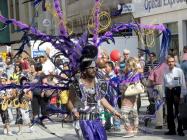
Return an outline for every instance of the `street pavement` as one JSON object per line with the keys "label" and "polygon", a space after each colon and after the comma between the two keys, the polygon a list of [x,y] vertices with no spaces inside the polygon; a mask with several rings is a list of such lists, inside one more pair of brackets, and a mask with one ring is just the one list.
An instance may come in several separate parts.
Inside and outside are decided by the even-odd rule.
{"label": "street pavement", "polygon": [[[58,124],[54,123],[55,124],[51,124],[47,125],[47,127],[50,131],[54,132],[57,136],[55,136],[45,131],[39,127],[37,126],[34,127],[34,132],[32,133],[30,133],[27,127],[24,127],[23,134],[19,135],[16,135],[17,128],[15,127],[13,127],[11,128],[15,134],[14,136],[7,136],[2,134],[2,128],[0,131],[0,140],[78,140],[78,139],[73,128],[70,124],[65,124],[63,128],[62,128],[61,124],[57,123]],[[163,135],[163,130],[159,130],[161,131],[156,131],[152,134],[148,134],[140,132],[138,135],[132,138],[122,138],[122,133],[117,135],[112,135],[108,136],[108,140],[121,140],[125,139],[134,140],[172,140],[186,140],[187,138],[187,136],[183,137],[175,136],[167,136]]]}
{"label": "street pavement", "polygon": [[[21,135],[17,135],[16,132],[18,131],[18,127],[17,127],[14,125],[13,124],[15,122],[12,122],[12,125],[11,129],[14,134],[14,136],[9,136],[3,135],[2,122],[0,122],[0,140],[78,140],[78,139],[73,128],[71,123],[65,123],[63,127],[62,127],[61,123],[57,122],[53,123],[49,122],[47,122],[47,130],[40,126],[36,125],[34,127],[34,132],[31,133],[28,128],[28,126],[24,126],[23,128],[23,132]],[[178,140],[186,140],[187,138],[187,136],[184,137],[177,136],[165,136],[164,133],[165,132],[167,131],[166,126],[161,130],[155,130],[154,127],[154,121],[151,121],[151,122],[148,127],[144,127],[143,123],[140,123],[140,130],[137,136],[136,136],[132,138],[123,138],[122,136],[124,135],[123,130],[122,128],[121,131],[122,132],[113,132],[107,133],[108,135],[108,140],[121,140],[125,139],[134,140]],[[145,109],[148,104],[148,102],[146,98],[143,98],[142,101],[142,106],[141,111]],[[187,134],[187,130],[185,133]]]}

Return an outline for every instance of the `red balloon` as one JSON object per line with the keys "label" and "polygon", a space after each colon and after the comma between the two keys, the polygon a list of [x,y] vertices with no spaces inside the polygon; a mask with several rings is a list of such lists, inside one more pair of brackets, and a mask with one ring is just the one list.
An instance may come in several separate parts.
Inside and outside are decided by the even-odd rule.
{"label": "red balloon", "polygon": [[121,55],[119,50],[113,50],[110,54],[110,59],[115,62],[117,61],[121,61],[120,60]]}

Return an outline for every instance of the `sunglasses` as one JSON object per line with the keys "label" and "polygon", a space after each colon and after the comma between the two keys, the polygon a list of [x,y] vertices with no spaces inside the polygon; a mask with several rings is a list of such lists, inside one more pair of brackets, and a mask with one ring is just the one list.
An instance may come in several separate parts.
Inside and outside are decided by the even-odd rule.
{"label": "sunglasses", "polygon": [[96,69],[96,67],[87,67],[89,68],[85,68],[88,69]]}

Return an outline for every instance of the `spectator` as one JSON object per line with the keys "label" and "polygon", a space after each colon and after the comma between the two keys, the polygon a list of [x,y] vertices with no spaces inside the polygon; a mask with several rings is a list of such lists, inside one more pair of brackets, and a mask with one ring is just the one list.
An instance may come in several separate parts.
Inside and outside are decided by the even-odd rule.
{"label": "spectator", "polygon": [[[110,104],[111,105],[117,110],[119,110],[118,103],[118,98],[119,96],[117,87],[113,86],[114,87],[109,86],[108,91],[108,92],[105,97]],[[106,71],[106,80],[110,80],[109,81],[113,80],[113,78],[116,78],[116,75],[114,71],[114,63],[112,61],[108,61],[107,63],[106,61],[105,73]],[[112,124],[114,126],[114,130],[116,131],[120,131],[120,120],[116,117],[111,117],[110,120],[106,120],[105,129],[107,128],[111,128],[109,126]]]}
{"label": "spectator", "polygon": [[1,54],[0,57],[0,73],[4,73],[6,69],[6,65],[3,60]]}
{"label": "spectator", "polygon": [[27,57],[23,57],[25,58],[21,59],[21,62],[20,62],[22,66],[22,70],[25,71],[27,71],[28,72],[30,68],[30,65]]}
{"label": "spectator", "polygon": [[156,125],[155,129],[162,129],[163,125],[163,90],[164,92],[163,85],[163,79],[164,73],[168,68],[167,64],[166,63],[162,63],[159,67],[151,71],[151,72],[148,78],[151,82],[150,82],[153,87],[153,90],[159,91],[157,93],[156,91],[157,95],[153,95],[155,96],[154,98],[156,103],[160,103],[158,105],[159,108],[157,108],[156,113]]}
{"label": "spectator", "polygon": [[[31,103],[32,108],[33,120],[34,120],[37,115],[38,117],[40,113],[41,103],[41,96],[42,90],[38,88],[36,88],[32,90],[33,95]],[[34,78],[33,83],[36,83],[41,84],[41,79],[40,81],[41,77],[45,74],[42,72],[42,65],[41,63],[37,63],[34,65],[36,73]]]}
{"label": "spectator", "polygon": [[[12,136],[13,134],[10,130],[10,117],[8,112],[8,108],[7,108],[4,110],[3,111],[1,107],[0,109],[0,114],[2,119],[3,125],[4,123],[3,130],[4,134],[7,135]],[[1,90],[0,92],[1,96],[0,98],[4,100],[6,99],[7,101],[10,97],[11,99],[11,97],[8,91],[6,90]],[[0,79],[0,84],[2,85],[6,85],[8,80],[8,78],[6,74],[1,74]]]}
{"label": "spectator", "polygon": [[185,79],[187,83],[187,46],[185,46],[183,50],[184,50],[184,53],[182,59],[181,67],[184,73]]}
{"label": "spectator", "polygon": [[105,79],[106,78],[105,75],[106,75],[105,72],[106,62],[110,61],[109,60],[109,58],[108,53],[107,55],[104,51],[101,55],[101,56],[102,57],[97,59],[97,64],[98,68],[96,77],[100,79]]}
{"label": "spectator", "polygon": [[127,60],[128,60],[130,56],[130,51],[126,49],[123,50],[123,54],[124,58],[123,61],[125,64]]}
{"label": "spectator", "polygon": [[7,68],[6,66],[6,71],[8,78],[9,79],[11,78],[9,77],[13,74],[14,70],[14,65],[12,63],[11,57],[7,57],[6,62]]}
{"label": "spectator", "polygon": [[153,52],[152,51],[149,55],[149,60],[150,61],[146,62],[144,69],[145,76],[148,77],[150,73],[151,69],[152,71],[157,65],[158,67],[158,62],[156,58],[156,54]]}
{"label": "spectator", "polygon": [[[173,56],[169,56],[167,59],[167,63],[169,67],[169,68],[164,75],[164,82],[165,94],[167,106],[167,119],[168,127],[169,131],[164,134],[169,135],[174,135],[176,134],[174,118],[177,117],[178,123],[178,129],[177,127],[178,135],[180,136],[184,136],[181,119],[179,117],[179,104],[183,99],[183,97],[186,93],[186,87],[184,75],[183,71],[179,68],[175,66],[175,60]],[[175,113],[174,115],[173,105],[175,109]]]}
{"label": "spectator", "polygon": [[53,74],[55,70],[54,64],[48,59],[46,55],[43,55],[39,57],[39,60],[42,65],[42,70],[45,75]]}
{"label": "spectator", "polygon": [[[126,63],[125,74],[121,77],[122,81],[122,82],[120,85],[120,89],[122,96],[121,107],[122,117],[124,121],[124,126],[126,134],[124,137],[132,137],[136,135],[138,131],[138,126],[139,124],[137,108],[137,99],[136,95],[126,97],[125,94],[124,94],[129,84],[133,83],[134,80],[136,80],[136,82],[140,81],[140,78],[137,65],[138,64],[136,60],[133,58],[129,58]],[[123,80],[127,80],[132,82],[127,82],[123,83]]]}
{"label": "spectator", "polygon": [[[17,94],[18,98],[18,99],[20,106],[19,108],[16,108],[16,120],[15,124],[17,124],[19,128],[19,131],[17,133],[18,135],[22,134],[22,125],[24,124],[28,124],[30,127],[30,132],[34,131],[32,129],[30,120],[29,115],[29,102],[31,101],[32,97],[32,92],[28,89],[22,89],[17,91],[18,95]],[[24,75],[26,76],[22,76],[19,81],[21,86],[25,85],[26,83],[27,85],[28,80],[28,76]],[[25,102],[27,103],[24,103]]]}
{"label": "spectator", "polygon": [[107,63],[106,61],[105,70],[107,80],[109,80],[115,77],[116,77],[114,70],[114,63],[112,61],[108,61]]}
{"label": "spectator", "polygon": [[11,82],[14,83],[18,84],[19,82],[22,71],[22,68],[20,64],[16,64],[18,65],[15,65],[14,72],[13,73],[10,77]]}

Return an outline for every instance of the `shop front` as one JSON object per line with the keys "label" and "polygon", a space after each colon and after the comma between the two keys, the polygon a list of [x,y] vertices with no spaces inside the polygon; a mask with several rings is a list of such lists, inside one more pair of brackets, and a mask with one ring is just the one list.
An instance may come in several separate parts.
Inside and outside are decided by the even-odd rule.
{"label": "shop front", "polygon": [[171,38],[170,51],[174,54],[178,56],[179,56],[179,60],[181,58],[183,51],[183,47],[187,45],[187,0],[133,0],[133,2],[135,9],[134,16],[135,18],[139,18],[141,23],[144,24],[164,24],[171,32]]}

